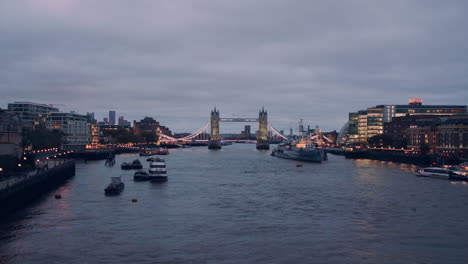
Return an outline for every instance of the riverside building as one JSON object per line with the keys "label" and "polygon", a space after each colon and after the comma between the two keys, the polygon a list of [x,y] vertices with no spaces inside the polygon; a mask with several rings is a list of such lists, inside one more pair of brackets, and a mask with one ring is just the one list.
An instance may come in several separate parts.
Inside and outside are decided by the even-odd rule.
{"label": "riverside building", "polygon": [[[466,105],[423,105],[421,98],[412,98],[407,105],[380,105],[356,112],[349,113],[347,143],[358,143],[356,142],[366,143],[370,137],[384,133],[384,124],[391,122],[395,117],[414,116],[441,116],[464,115],[468,113]],[[357,125],[357,135],[355,128]]]}
{"label": "riverside building", "polygon": [[91,143],[91,129],[90,124],[86,115],[82,115],[74,113],[52,113],[48,116],[46,124],[46,128],[51,129],[57,129],[63,132],[64,136],[63,149],[66,150],[80,150],[85,149],[87,145]]}
{"label": "riverside building", "polygon": [[8,104],[8,111],[16,115],[20,120],[23,126],[33,128],[39,126],[44,126],[46,122],[48,116],[52,113],[59,112],[59,109],[51,106],[52,105],[41,104],[29,102],[15,102]]}

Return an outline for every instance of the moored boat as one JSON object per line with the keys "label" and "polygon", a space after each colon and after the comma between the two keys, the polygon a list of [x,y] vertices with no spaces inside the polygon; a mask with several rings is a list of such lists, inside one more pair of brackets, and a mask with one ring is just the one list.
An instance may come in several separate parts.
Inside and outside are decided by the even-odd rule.
{"label": "moored boat", "polygon": [[134,181],[145,181],[149,180],[149,177],[147,172],[143,171],[140,171],[140,170],[134,173]]}
{"label": "moored boat", "polygon": [[153,182],[163,182],[167,181],[167,173],[165,160],[157,158],[155,161],[150,163],[150,167],[148,173],[148,178]]}
{"label": "moored boat", "polygon": [[431,177],[436,178],[449,179],[449,176],[454,173],[453,172],[447,168],[432,167],[429,167],[425,168],[421,168],[416,171],[417,172],[417,176],[424,177]]}
{"label": "moored boat", "polygon": [[121,165],[121,169],[125,170],[138,169],[142,169],[143,167],[141,163],[138,159],[136,159],[131,163],[127,162],[123,162]]}
{"label": "moored boat", "polygon": [[113,195],[117,195],[121,193],[124,188],[124,184],[121,180],[121,177],[111,177],[111,182],[105,189],[105,195],[109,196]]}
{"label": "moored boat", "polygon": [[271,155],[276,157],[301,161],[320,162],[327,159],[326,152],[321,148],[319,148],[309,140],[302,140],[296,144],[290,143],[280,143],[277,148],[272,151]]}
{"label": "moored boat", "polygon": [[155,155],[167,155],[169,154],[169,150],[166,148],[160,148],[162,149],[158,149],[154,151]]}
{"label": "moored boat", "polygon": [[139,156],[150,156],[154,155],[152,151],[153,150],[147,149],[144,150],[139,153]]}

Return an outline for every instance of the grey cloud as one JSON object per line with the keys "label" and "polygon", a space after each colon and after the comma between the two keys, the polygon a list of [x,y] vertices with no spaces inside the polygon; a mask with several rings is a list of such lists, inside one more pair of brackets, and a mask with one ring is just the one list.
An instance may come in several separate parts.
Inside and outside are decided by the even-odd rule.
{"label": "grey cloud", "polygon": [[265,106],[275,127],[287,130],[302,118],[311,125],[317,124],[326,130],[339,129],[346,120],[348,112],[378,104],[405,103],[409,97],[423,97],[428,104],[466,104],[468,49],[467,19],[464,13],[468,6],[465,1],[308,1],[115,1],[29,0],[25,1],[3,1],[0,5],[0,73],[1,107],[12,101],[22,100],[71,104],[70,108],[81,112],[94,111],[100,119],[112,108],[132,121],[150,115],[177,131],[194,131],[206,123],[211,108],[216,105],[225,116],[255,116],[260,107]]}

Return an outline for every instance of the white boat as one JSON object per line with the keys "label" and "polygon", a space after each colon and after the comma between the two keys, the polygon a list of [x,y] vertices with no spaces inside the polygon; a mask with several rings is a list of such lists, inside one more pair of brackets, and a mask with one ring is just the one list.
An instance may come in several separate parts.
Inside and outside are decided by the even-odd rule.
{"label": "white boat", "polygon": [[416,171],[417,172],[417,176],[424,177],[430,177],[448,179],[453,173],[450,169],[446,168],[432,167],[426,167],[428,168],[421,168]]}
{"label": "white boat", "polygon": [[165,160],[157,158],[152,162],[150,162],[150,167],[148,173],[148,179],[152,181],[153,182],[160,182],[167,181],[167,173]]}

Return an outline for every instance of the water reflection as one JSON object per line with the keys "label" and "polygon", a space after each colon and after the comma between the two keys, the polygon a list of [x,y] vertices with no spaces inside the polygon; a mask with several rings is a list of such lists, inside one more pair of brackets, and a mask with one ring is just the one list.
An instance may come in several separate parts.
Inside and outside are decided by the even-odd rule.
{"label": "water reflection", "polygon": [[[438,181],[414,176],[415,166],[367,160],[351,160],[329,154],[329,160],[322,164],[305,163],[302,168],[295,168],[296,162],[277,158],[255,150],[255,145],[240,144],[224,147],[221,151],[213,152],[201,147],[175,150],[165,157],[168,168],[169,181],[162,184],[132,181],[131,173],[120,171],[120,163],[136,159],[137,155],[117,155],[115,167],[104,167],[104,160],[77,164],[77,175],[59,191],[63,197],[60,201],[53,198],[54,191],[42,200],[0,224],[0,262],[15,263],[210,263],[420,263],[428,262],[445,263],[468,259],[468,248],[464,238],[468,235],[467,210],[465,202],[468,197],[467,184],[459,182]],[[125,189],[118,197],[105,197],[103,191],[111,176],[124,174]],[[138,198],[137,204],[130,201],[133,197]],[[147,168],[146,159],[140,159]]]}

